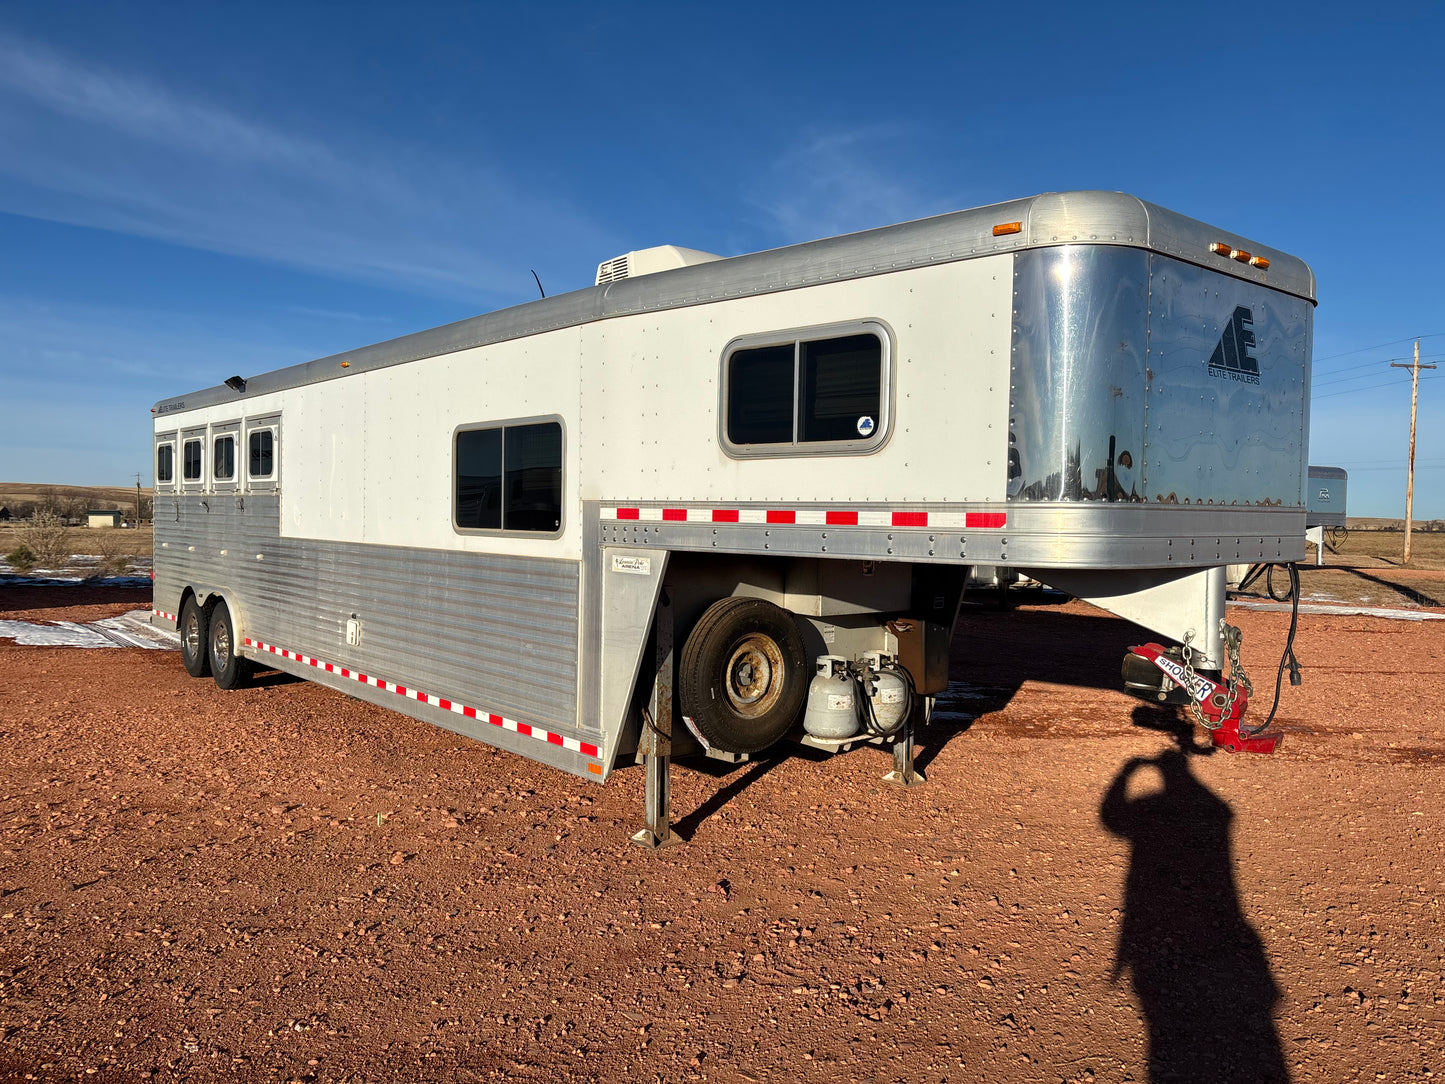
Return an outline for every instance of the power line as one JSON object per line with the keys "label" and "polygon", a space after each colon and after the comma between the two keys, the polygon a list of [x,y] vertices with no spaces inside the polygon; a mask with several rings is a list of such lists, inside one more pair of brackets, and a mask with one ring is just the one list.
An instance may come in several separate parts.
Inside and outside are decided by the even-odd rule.
{"label": "power line", "polygon": [[[1339,378],[1339,374],[1374,369],[1382,362],[1410,361],[1410,357],[1397,357],[1399,358],[1376,359],[1356,365],[1348,366],[1343,368],[1325,372],[1323,375]],[[1425,356],[1427,360],[1445,360],[1445,354]],[[1330,383],[1336,381],[1318,381],[1316,386],[1322,383]],[[1351,379],[1346,376],[1340,379]]]}
{"label": "power line", "polygon": [[[1399,386],[1399,380],[1391,380],[1380,383],[1359,388],[1349,388],[1312,397],[1312,401],[1348,394],[1356,394],[1362,392],[1390,386]],[[1433,378],[1425,377],[1424,379],[1428,380]]]}
{"label": "power line", "polygon": [[1420,339],[1445,336],[1445,332],[1420,335],[1412,335],[1396,340],[1364,347],[1320,358],[1313,359],[1317,363],[1385,347],[1403,342],[1409,342]]}

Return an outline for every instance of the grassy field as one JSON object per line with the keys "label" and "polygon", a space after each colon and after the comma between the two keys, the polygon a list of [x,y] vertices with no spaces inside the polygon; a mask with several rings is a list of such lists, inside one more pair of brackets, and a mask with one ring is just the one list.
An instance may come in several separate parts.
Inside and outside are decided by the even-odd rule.
{"label": "grassy field", "polygon": [[[72,553],[97,555],[107,545],[115,546],[118,552],[133,557],[152,557],[154,548],[153,527],[148,524],[140,528],[95,528],[77,527],[69,529]],[[0,559],[17,548],[20,543],[20,527],[12,524],[0,524]]]}
{"label": "grassy field", "polygon": [[[1327,548],[1325,565],[1351,565],[1405,568],[1420,570],[1445,570],[1445,532],[1436,531],[1426,532],[1416,531],[1412,533],[1411,560],[1408,565],[1403,565],[1404,530],[1362,530],[1353,525],[1355,521],[1351,521],[1351,527],[1342,543],[1334,548]],[[1313,564],[1314,557],[1311,545],[1309,560]]]}
{"label": "grassy field", "polygon": [[[27,503],[37,503],[49,497],[78,500],[89,508],[119,508],[128,512],[133,511],[136,497],[135,486],[87,487],[37,483],[0,482],[0,505],[9,506]],[[142,487],[141,496],[148,501],[153,495],[151,487]]]}

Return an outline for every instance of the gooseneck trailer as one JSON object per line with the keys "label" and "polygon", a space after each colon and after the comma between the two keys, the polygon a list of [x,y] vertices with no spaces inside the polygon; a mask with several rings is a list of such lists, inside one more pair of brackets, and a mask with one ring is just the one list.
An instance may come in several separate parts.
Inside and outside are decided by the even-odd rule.
{"label": "gooseneck trailer", "polygon": [[[163,401],[153,408],[156,473],[155,621],[179,624],[187,669],[233,688],[260,662],[601,782],[618,766],[649,761],[649,839],[666,838],[666,757],[699,746],[717,757],[747,757],[790,735],[824,748],[891,742],[897,782],[914,782],[911,733],[947,680],[948,648],[968,570],[1006,565],[1146,626],[1175,644],[1124,673],[1136,690],[1165,699],[1224,669],[1224,566],[1303,558],[1314,275],[1301,260],[1121,193],[1050,194],[730,259],[672,247],[633,252],[600,265],[596,286]],[[1215,741],[1235,748],[1239,720],[1214,713]]]}

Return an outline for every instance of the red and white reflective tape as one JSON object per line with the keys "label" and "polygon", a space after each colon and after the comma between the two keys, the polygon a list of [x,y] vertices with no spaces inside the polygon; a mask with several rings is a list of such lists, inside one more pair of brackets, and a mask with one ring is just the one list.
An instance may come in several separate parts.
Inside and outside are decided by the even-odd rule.
{"label": "red and white reflective tape", "polygon": [[162,617],[178,624],[178,617],[155,608],[153,608],[152,611],[153,615]]}
{"label": "red and white reflective tape", "polygon": [[644,507],[603,506],[600,517],[606,521],[678,522],[719,524],[880,527],[884,528],[911,527],[954,529],[998,529],[1006,527],[1007,515],[1001,512],[938,512],[877,509],[830,510],[813,508],[781,509],[748,508]]}
{"label": "red and white reflective tape", "polygon": [[244,641],[246,645],[346,678],[466,717],[490,723],[495,726],[594,758],[600,758],[599,748],[595,745],[514,720],[446,698],[423,692],[416,689],[275,646],[247,637]]}

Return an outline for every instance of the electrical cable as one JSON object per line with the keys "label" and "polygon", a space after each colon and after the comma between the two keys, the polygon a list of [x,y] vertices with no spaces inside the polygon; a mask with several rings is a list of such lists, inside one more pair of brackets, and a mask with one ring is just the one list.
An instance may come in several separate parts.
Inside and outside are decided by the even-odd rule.
{"label": "electrical cable", "polygon": [[1242,728],[1241,733],[1246,737],[1257,735],[1267,729],[1275,717],[1279,703],[1283,677],[1287,666],[1290,673],[1290,685],[1299,686],[1303,683],[1298,660],[1294,653],[1293,646],[1297,630],[1300,595],[1299,574],[1297,564],[1291,561],[1288,565],[1290,575],[1292,598],[1291,620],[1285,647],[1277,671],[1273,704],[1267,717],[1261,725],[1246,732]]}

